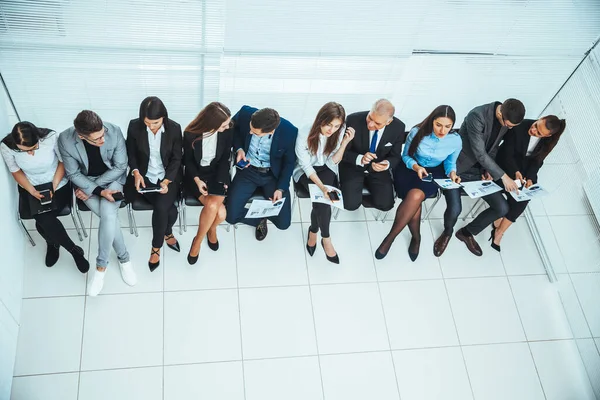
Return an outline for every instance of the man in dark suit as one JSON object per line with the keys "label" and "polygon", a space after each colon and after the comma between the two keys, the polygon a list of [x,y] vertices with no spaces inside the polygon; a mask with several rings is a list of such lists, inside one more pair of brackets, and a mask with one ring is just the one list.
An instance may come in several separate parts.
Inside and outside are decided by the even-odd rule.
{"label": "man in dark suit", "polygon": [[404,123],[394,116],[395,110],[394,106],[386,99],[380,99],[375,103],[370,111],[359,112],[351,114],[347,117],[346,125],[355,129],[355,138],[348,144],[339,168],[342,194],[344,199],[344,207],[348,210],[356,210],[362,203],[362,192],[364,185],[369,189],[374,207],[385,212],[393,208],[394,202],[393,182],[391,172],[396,165],[401,161],[402,146],[406,136]]}
{"label": "man in dark suit", "polygon": [[[462,141],[462,150],[457,162],[457,172],[463,182],[482,180],[497,180],[501,179],[507,192],[518,190],[515,183],[494,160],[503,137],[508,131],[522,122],[525,114],[525,108],[522,102],[516,99],[507,99],[504,103],[496,102],[479,106],[470,111],[464,120],[459,131]],[[474,237],[494,221],[507,213],[508,206],[501,192],[482,197],[491,206],[480,214],[469,224],[456,232],[456,237],[463,242],[472,253],[478,256],[482,256],[482,251]],[[444,193],[448,207],[444,217],[445,230],[434,244],[434,255],[439,257],[445,250],[450,239],[455,224],[461,211],[460,189],[445,190]]]}
{"label": "man in dark suit", "polygon": [[233,148],[236,152],[236,164],[242,160],[250,162],[247,166],[237,172],[228,191],[227,208],[227,222],[234,224],[240,222],[256,227],[256,240],[263,240],[267,234],[267,219],[245,218],[246,210],[245,205],[257,188],[261,188],[265,197],[270,199],[274,202],[287,198],[278,216],[268,218],[279,229],[287,229],[291,222],[291,208],[289,194],[289,186],[292,173],[296,162],[295,145],[298,129],[288,121],[280,117],[276,110],[269,108],[258,109],[248,106],[243,106],[233,118],[234,128]]}

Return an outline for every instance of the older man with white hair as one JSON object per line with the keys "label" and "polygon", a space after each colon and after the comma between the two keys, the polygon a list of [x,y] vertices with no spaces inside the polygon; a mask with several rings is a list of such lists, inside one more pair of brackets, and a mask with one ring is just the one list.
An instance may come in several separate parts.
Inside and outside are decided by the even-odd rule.
{"label": "older man with white hair", "polygon": [[355,129],[355,137],[348,145],[339,166],[341,188],[344,200],[344,207],[348,210],[356,210],[362,203],[362,189],[366,186],[371,193],[373,207],[386,212],[394,207],[393,183],[391,171],[401,160],[402,147],[406,136],[404,123],[399,119],[394,117],[395,109],[392,103],[384,98],[375,102],[371,110],[351,114],[347,116],[346,125]]}

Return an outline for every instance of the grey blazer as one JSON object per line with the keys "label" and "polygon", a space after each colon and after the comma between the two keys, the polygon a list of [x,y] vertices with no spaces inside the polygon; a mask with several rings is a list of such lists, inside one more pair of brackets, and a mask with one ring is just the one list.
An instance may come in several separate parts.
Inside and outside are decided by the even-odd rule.
{"label": "grey blazer", "polygon": [[97,177],[93,178],[87,176],[88,170],[88,157],[83,142],[75,131],[74,127],[69,128],[61,133],[59,137],[58,144],[59,151],[62,157],[67,178],[71,181],[73,185],[79,188],[90,197],[93,191],[97,186],[106,187],[116,181],[125,185],[128,164],[128,160],[126,147],[126,143],[120,128],[113,124],[105,122],[105,142],[100,148],[101,157],[108,169],[105,173]]}
{"label": "grey blazer", "polygon": [[488,143],[491,136],[493,124],[495,116],[495,102],[476,107],[470,111],[464,120],[459,131],[462,141],[462,150],[457,161],[457,173],[460,175],[468,171],[468,175],[480,175],[481,171],[469,171],[476,163],[480,164],[484,170],[489,172],[494,180],[500,179],[504,172],[503,170],[494,160],[496,156],[500,142],[508,130],[506,127],[502,126],[498,135],[494,143]]}

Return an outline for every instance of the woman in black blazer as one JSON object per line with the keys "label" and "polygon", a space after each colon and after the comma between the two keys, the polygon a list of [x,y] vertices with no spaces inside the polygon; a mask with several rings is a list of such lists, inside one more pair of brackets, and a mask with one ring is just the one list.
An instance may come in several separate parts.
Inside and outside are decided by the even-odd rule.
{"label": "woman in black blazer", "polygon": [[[126,142],[130,172],[124,189],[126,198],[131,201],[137,196],[144,196],[153,206],[152,222],[153,234],[151,255],[148,264],[151,272],[159,266],[160,260],[160,250],[165,239],[169,248],[179,252],[181,247],[173,235],[172,228],[177,218],[177,209],[175,203],[178,196],[181,179],[182,141],[182,134],[180,125],[168,118],[167,109],[159,98],[151,96],[143,100],[140,107],[139,118],[131,120],[128,129]],[[139,189],[148,189],[155,186],[161,191],[139,194]]]}
{"label": "woman in black blazer", "polygon": [[[549,115],[536,120],[530,120],[526,119],[519,125],[513,128],[511,132],[505,136],[504,142],[500,145],[496,160],[497,164],[512,178],[520,180],[526,189],[537,182],[539,170],[543,164],[544,160],[557,144],[566,127],[565,120],[553,115]],[[526,209],[528,201],[518,202],[511,196],[507,195],[509,210],[504,217],[494,221],[492,228],[491,247],[500,252],[500,242],[504,233]]]}
{"label": "woman in black blazer", "polygon": [[212,102],[206,106],[186,128],[184,134],[184,163],[185,167],[184,186],[186,193],[198,198],[204,206],[200,214],[198,230],[192,242],[187,261],[191,264],[195,264],[198,258],[202,241],[206,235],[208,246],[214,251],[218,250],[219,244],[217,238],[216,228],[226,218],[226,209],[223,203],[226,196],[218,194],[222,188],[226,189],[230,182],[230,162],[233,134],[230,110],[220,102]]}

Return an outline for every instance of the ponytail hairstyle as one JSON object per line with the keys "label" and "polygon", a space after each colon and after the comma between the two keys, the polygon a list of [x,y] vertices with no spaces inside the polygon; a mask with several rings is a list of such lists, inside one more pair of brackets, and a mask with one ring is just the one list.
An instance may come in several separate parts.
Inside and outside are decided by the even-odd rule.
{"label": "ponytail hairstyle", "polygon": [[[196,142],[205,138],[213,135],[227,119],[231,118],[231,112],[225,105],[219,102],[211,102],[202,109],[196,117],[185,129],[185,131],[198,136],[193,140],[192,147],[194,148]],[[233,125],[233,121],[229,125],[230,129]]]}
{"label": "ponytail hairstyle", "polygon": [[456,120],[455,112],[452,107],[448,105],[440,105],[433,110],[421,123],[415,126],[419,128],[417,133],[412,140],[409,150],[408,154],[413,158],[422,139],[426,136],[433,134],[433,124],[436,119],[443,117],[449,118],[452,122],[453,127]]}
{"label": "ponytail hairstyle", "polygon": [[535,151],[531,156],[537,161],[541,163],[549,154],[557,144],[566,127],[566,123],[565,119],[560,119],[555,115],[549,115],[541,118],[544,122],[546,127],[550,132],[550,136],[541,139],[540,142]]}
{"label": "ponytail hairstyle", "polygon": [[339,119],[342,123],[338,130],[329,137],[326,142],[324,153],[327,156],[333,152],[337,145],[340,134],[346,118],[345,110],[341,104],[334,102],[329,102],[321,107],[309,132],[307,141],[309,150],[311,154],[316,155],[318,150],[321,131],[321,127],[322,127],[330,123],[335,119]]}
{"label": "ponytail hairstyle", "polygon": [[30,148],[36,145],[40,141],[44,140],[52,130],[45,128],[38,128],[32,122],[23,121],[15,124],[12,130],[2,141],[9,149],[19,151],[18,145]]}

